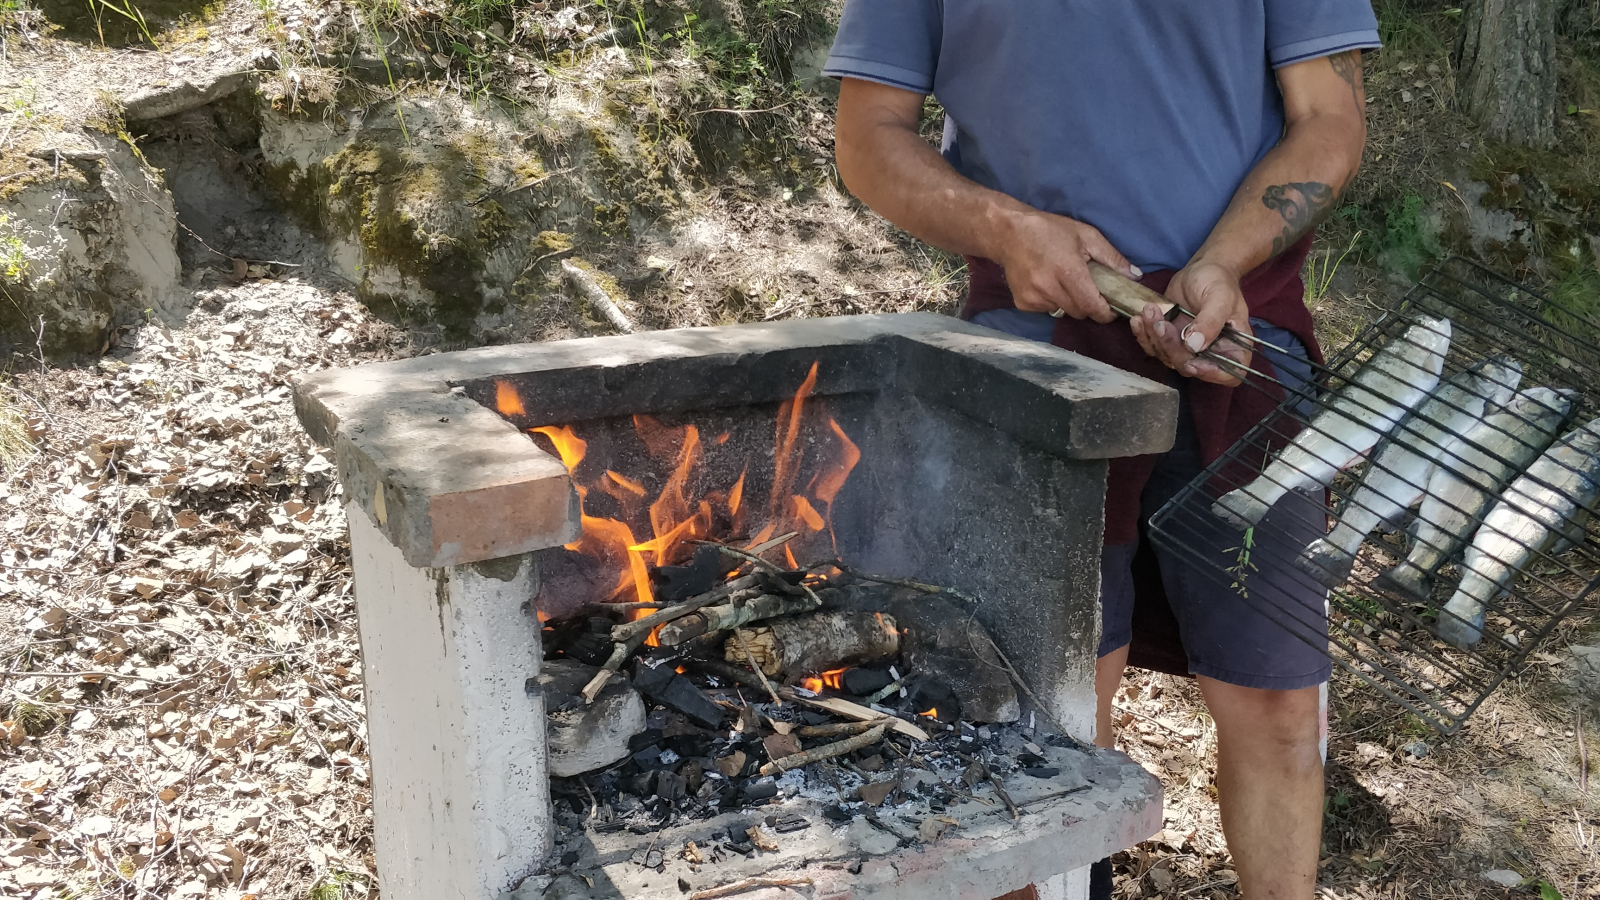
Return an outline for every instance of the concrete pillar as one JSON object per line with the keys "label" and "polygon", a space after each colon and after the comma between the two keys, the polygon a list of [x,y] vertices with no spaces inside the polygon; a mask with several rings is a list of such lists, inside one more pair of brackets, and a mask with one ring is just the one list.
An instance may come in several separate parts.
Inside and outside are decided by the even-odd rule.
{"label": "concrete pillar", "polygon": [[540,671],[539,624],[529,603],[537,587],[536,559],[532,552],[463,566],[413,568],[361,508],[347,505],[367,704],[377,866],[381,891],[386,900],[492,900],[534,870],[550,850],[552,835],[544,738],[545,711],[542,697],[528,694],[524,684]]}

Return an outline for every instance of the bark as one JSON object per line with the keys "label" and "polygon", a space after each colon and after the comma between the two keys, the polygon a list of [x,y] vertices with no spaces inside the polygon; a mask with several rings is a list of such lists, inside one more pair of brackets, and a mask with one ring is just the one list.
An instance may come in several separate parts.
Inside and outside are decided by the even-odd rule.
{"label": "bark", "polygon": [[1465,111],[1495,138],[1526,146],[1546,148],[1555,143],[1557,77],[1556,72],[1556,17],[1558,0],[1475,0],[1467,5],[1458,58],[1460,100]]}
{"label": "bark", "polygon": [[[899,636],[893,618],[876,614],[829,611],[810,615],[770,620],[767,626],[738,632],[766,675],[788,682],[803,676],[853,665],[859,665],[895,658],[900,650]],[[736,642],[730,641],[725,651],[727,660],[735,663],[743,659]]]}

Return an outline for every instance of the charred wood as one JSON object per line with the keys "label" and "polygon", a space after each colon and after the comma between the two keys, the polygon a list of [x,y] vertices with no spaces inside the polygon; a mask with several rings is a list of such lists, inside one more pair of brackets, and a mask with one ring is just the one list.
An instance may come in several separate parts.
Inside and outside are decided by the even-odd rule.
{"label": "charred wood", "polygon": [[774,760],[762,766],[760,770],[760,775],[774,775],[822,760],[840,756],[871,745],[882,740],[889,723],[885,721],[876,725],[866,732],[844,740],[831,743],[795,754]]}
{"label": "charred wood", "polygon": [[683,617],[701,608],[721,601],[740,591],[757,586],[757,581],[754,575],[736,578],[713,590],[690,599],[682,604],[663,609],[634,621],[615,626],[610,634],[614,641],[625,642],[636,636],[646,635],[657,626]]}

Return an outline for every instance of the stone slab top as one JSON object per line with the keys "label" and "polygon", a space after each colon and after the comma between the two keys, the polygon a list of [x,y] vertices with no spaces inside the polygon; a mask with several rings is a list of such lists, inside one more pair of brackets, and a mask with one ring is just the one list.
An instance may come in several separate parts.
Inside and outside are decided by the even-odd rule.
{"label": "stone slab top", "polygon": [[[532,442],[525,429],[637,413],[652,414],[773,402],[790,397],[813,363],[820,363],[816,395],[904,390],[956,410],[1065,458],[1093,459],[1161,452],[1172,446],[1178,395],[1170,388],[1067,351],[930,313],[867,315],[699,328],[482,348],[306,374],[295,379],[295,405],[301,421],[315,441],[332,447],[349,501],[361,507],[417,567],[459,565],[560,545],[576,538],[579,528],[578,500],[563,465]],[[492,408],[501,381],[514,386],[524,406],[522,414],[504,417]]]}
{"label": "stone slab top", "polygon": [[[1047,765],[1059,771],[1048,779],[1017,773],[1002,780],[1020,815],[1014,820],[990,785],[979,783],[969,797],[936,811],[914,797],[896,806],[854,809],[848,822],[838,823],[824,816],[825,801],[798,797],[640,835],[628,831],[562,830],[552,858],[576,860],[528,880],[499,900],[679,900],[688,892],[710,891],[751,878],[809,880],[810,888],[799,888],[817,900],[986,900],[1094,862],[1156,833],[1163,821],[1161,782],[1118,751],[1087,752],[1047,745]],[[742,855],[720,843],[730,829],[743,837],[750,827],[760,827],[778,849]],[[779,831],[765,821],[775,813],[781,821],[805,820],[801,830]],[[702,862],[690,862],[683,850],[693,841]],[[908,779],[921,770],[906,769]]]}

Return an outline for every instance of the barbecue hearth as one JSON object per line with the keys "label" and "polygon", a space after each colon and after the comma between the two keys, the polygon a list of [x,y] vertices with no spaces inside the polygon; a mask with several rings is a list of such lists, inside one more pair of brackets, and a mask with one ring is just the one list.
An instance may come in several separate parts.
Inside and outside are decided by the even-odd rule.
{"label": "barbecue hearth", "polygon": [[[1160,828],[1159,784],[1119,754],[1088,750],[1063,734],[1090,736],[1105,458],[1164,450],[1171,440],[1177,402],[1173,391],[1066,352],[921,313],[711,328],[474,350],[306,376],[295,394],[303,424],[334,450],[348,500],[367,691],[380,885],[388,898],[493,898],[521,883],[520,897],[676,897],[727,888],[799,890],[813,896],[990,898],[1033,882],[1075,896],[1083,866]],[[618,626],[678,597],[672,578],[693,579],[695,565],[727,569],[713,577],[767,578],[768,595],[832,596],[889,587],[850,573],[943,586],[954,617],[974,620],[1014,669],[1023,695],[968,703],[998,721],[981,729],[915,716],[930,740],[906,737],[907,718],[867,723],[902,735],[880,746],[918,757],[882,804],[826,771],[769,772],[714,803],[683,790],[684,769],[631,759],[605,777],[550,784],[541,630],[621,601],[634,605]],[[663,701],[673,669],[649,669],[647,726],[703,729],[713,755],[731,752],[739,728],[762,720],[727,706],[777,712],[772,696],[715,670],[672,655],[706,643],[687,616],[670,632],[650,629],[646,657],[688,669],[677,678],[712,705],[696,713]],[[784,647],[777,619],[740,626],[772,658],[771,689],[790,698],[778,717],[793,716],[811,691],[796,676],[809,664]],[[618,797],[618,773],[647,771],[655,827],[573,798],[595,785]],[[942,646],[926,640],[917,665],[929,668]],[[616,678],[647,675],[631,654]],[[762,565],[732,552],[766,546]],[[638,718],[638,709],[618,700],[617,715]]]}

